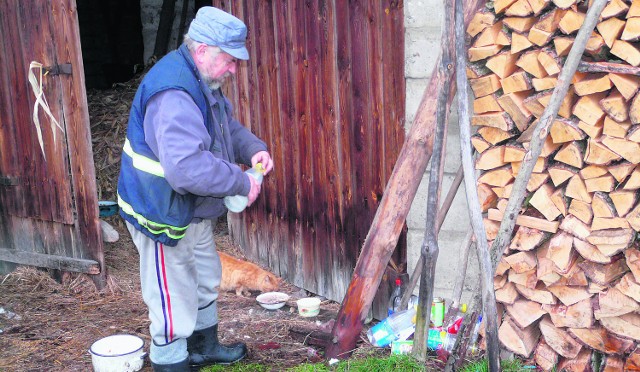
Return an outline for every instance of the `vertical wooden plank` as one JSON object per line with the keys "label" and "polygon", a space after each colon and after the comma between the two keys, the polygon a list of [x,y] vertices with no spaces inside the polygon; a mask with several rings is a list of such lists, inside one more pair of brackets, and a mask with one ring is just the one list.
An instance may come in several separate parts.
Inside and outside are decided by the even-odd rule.
{"label": "vertical wooden plank", "polygon": [[105,286],[106,270],[104,263],[104,258],[102,238],[99,222],[96,191],[95,173],[91,143],[88,108],[85,87],[76,5],[74,0],[52,0],[51,6],[56,33],[56,50],[59,61],[73,64],[73,75],[60,75],[63,94],[63,108],[67,130],[67,135],[70,153],[69,159],[70,163],[75,204],[77,212],[76,232],[79,239],[79,243],[86,255],[81,258],[87,258],[95,260],[100,264],[101,274],[94,276],[94,282],[100,287]]}
{"label": "vertical wooden plank", "polygon": [[[274,148],[278,145],[273,137],[273,127],[279,125],[274,107],[277,107],[277,91],[275,77],[275,45],[273,29],[273,22],[271,6],[271,2],[254,2],[255,19],[257,23],[256,29],[258,37],[256,41],[259,46],[256,51],[255,62],[258,66],[259,86],[261,92],[258,104],[262,119],[259,125],[259,135],[267,144],[270,149]],[[267,177],[258,202],[258,207],[251,212],[259,219],[273,221],[272,211],[277,209],[277,188],[282,187],[277,177]],[[262,229],[258,229],[258,238],[267,237],[268,241],[263,246],[262,261],[267,263],[272,267],[277,267],[278,258],[277,245],[273,243],[277,238],[277,228],[264,235]]]}
{"label": "vertical wooden plank", "polygon": [[[264,14],[266,38],[263,50],[268,51],[264,59],[267,61],[267,86],[266,95],[269,99],[267,105],[267,111],[269,115],[269,136],[270,140],[268,144],[275,162],[279,168],[286,170],[288,158],[283,157],[283,125],[281,121],[280,104],[281,95],[280,88],[281,72],[278,61],[279,56],[278,49],[280,33],[278,33],[275,21],[276,17],[274,10],[278,5],[274,2],[262,2],[261,14]],[[286,230],[278,227],[286,210],[286,204],[287,200],[285,196],[288,190],[286,177],[266,177],[267,183],[264,189],[266,199],[268,203],[266,210],[274,227],[271,240],[269,256],[270,266],[276,268],[278,273],[288,270],[288,257],[283,257],[281,250],[282,246],[280,242],[285,238],[283,234]]]}
{"label": "vertical wooden plank", "polygon": [[326,247],[327,243],[322,221],[325,216],[322,209],[322,200],[326,190],[326,180],[323,173],[323,162],[325,155],[324,146],[324,126],[325,118],[321,117],[320,107],[322,103],[321,90],[320,85],[324,85],[324,81],[320,75],[321,71],[321,62],[319,58],[319,51],[318,0],[305,3],[304,12],[306,37],[305,50],[306,61],[307,117],[304,133],[310,146],[307,147],[311,164],[308,173],[311,180],[304,192],[309,193],[308,197],[311,204],[311,232],[313,239],[311,243],[314,248],[306,250],[312,258],[314,263],[312,267],[315,285],[315,290],[319,293],[325,292],[323,273],[325,270],[323,253],[317,247],[324,246],[323,251],[332,247]]}
{"label": "vertical wooden plank", "polygon": [[[20,173],[17,168],[18,164],[18,157],[16,147],[16,139],[15,126],[11,124],[16,122],[13,117],[12,103],[10,94],[2,94],[0,97],[0,105],[6,109],[0,110],[0,174],[3,176],[14,177],[18,177]],[[6,1],[0,4],[0,14],[5,15],[0,18],[0,34],[4,36],[0,40],[0,90],[3,92],[11,92],[10,87],[11,77],[9,69],[14,62],[10,62],[11,32],[7,24],[10,17]],[[4,214],[12,213],[20,215],[24,215],[24,211],[17,212],[22,206],[16,202],[22,196],[22,188],[19,184],[14,186],[0,186],[0,216]],[[0,223],[5,228],[4,232],[0,238],[0,245],[9,246],[10,234],[9,236],[10,229],[6,224],[10,219],[6,218],[4,223]]]}
{"label": "vertical wooden plank", "polygon": [[[339,258],[342,237],[338,235],[339,218],[338,213],[338,201],[341,197],[341,189],[337,151],[336,147],[338,130],[336,126],[339,107],[337,83],[336,32],[336,11],[334,2],[330,0],[325,0],[319,2],[319,58],[321,69],[321,79],[323,83],[318,85],[321,101],[321,111],[323,136],[322,177],[323,181],[316,192],[324,196],[321,202],[323,221],[323,227],[326,237],[324,260],[320,274],[324,279],[324,287],[329,289],[330,293],[335,293],[339,285],[333,274],[339,271]],[[322,248],[317,250],[322,252]]]}
{"label": "vertical wooden plank", "polygon": [[15,171],[21,176],[20,185],[16,186],[15,210],[9,212],[22,217],[36,216],[36,212],[33,203],[25,203],[25,201],[31,200],[30,177],[34,165],[29,158],[32,147],[28,141],[31,137],[29,136],[31,117],[23,110],[19,110],[20,107],[28,107],[26,84],[27,80],[25,62],[20,48],[14,46],[21,45],[18,22],[18,2],[14,0],[0,2],[0,13],[4,15],[0,18],[3,23],[3,29],[6,33],[2,35],[9,45],[4,50],[8,62],[7,67],[9,82],[9,91],[13,93],[7,97],[10,103],[6,106],[10,113],[11,123],[24,123],[25,125],[12,124],[15,129],[14,143],[16,152],[17,167]]}
{"label": "vertical wooden plank", "polygon": [[[337,139],[338,169],[342,191],[339,197],[339,232],[341,243],[336,258],[339,263],[339,269],[341,273],[350,273],[357,259],[360,247],[355,237],[359,215],[355,205],[357,198],[357,194],[355,170],[356,162],[353,150],[354,134],[352,130],[354,117],[354,101],[352,91],[352,81],[351,68],[354,62],[352,56],[352,45],[351,34],[347,26],[351,23],[352,14],[347,0],[335,0],[336,16],[336,22],[335,31],[336,35],[337,85],[339,107],[337,111]],[[350,281],[348,275],[346,282]]]}
{"label": "vertical wooden plank", "polygon": [[293,279],[298,285],[305,286],[306,280],[304,271],[306,235],[308,225],[303,218],[302,172],[304,152],[301,152],[300,131],[304,111],[301,107],[305,100],[305,93],[298,79],[302,74],[303,60],[300,56],[301,40],[296,21],[298,16],[300,2],[293,2],[285,0],[287,4],[286,11],[286,20],[285,24],[288,44],[287,59],[287,73],[291,81],[291,86],[289,91],[290,97],[289,111],[291,118],[289,130],[290,136],[290,157],[294,160],[292,164],[293,179],[295,182],[292,195],[288,195],[288,202],[290,206],[288,210],[289,226],[289,233],[292,238],[291,251],[293,259],[288,270],[295,272]]}
{"label": "vertical wooden plank", "polygon": [[302,250],[302,275],[307,288],[315,291],[318,285],[314,267],[315,210],[313,203],[313,174],[315,147],[313,136],[312,118],[309,112],[312,98],[310,94],[310,83],[309,67],[310,63],[308,53],[307,40],[309,33],[307,26],[307,4],[297,1],[293,18],[293,31],[297,34],[293,45],[294,53],[294,64],[295,74],[294,78],[296,95],[297,129],[297,152],[301,158],[299,171],[300,175],[300,219],[302,231],[302,240],[300,246]]}
{"label": "vertical wooden plank", "polygon": [[[248,28],[247,47],[250,56],[250,60],[246,62],[247,68],[247,89],[248,105],[250,105],[250,111],[249,116],[243,119],[243,124],[260,138],[260,124],[262,121],[261,113],[257,106],[260,99],[260,83],[258,74],[257,57],[257,51],[259,47],[259,43],[256,25],[257,21],[252,2],[245,0],[242,1],[243,19]],[[256,224],[260,222],[252,209],[244,212],[240,215],[247,230],[246,234],[247,242],[245,249],[249,250],[247,254],[255,259],[262,261],[261,251],[256,239]]]}
{"label": "vertical wooden plank", "polygon": [[[404,37],[399,35],[404,35],[404,18],[402,1],[392,0],[386,0],[381,3],[382,7],[382,28],[379,35],[382,42],[382,48],[385,52],[382,57],[383,95],[383,126],[385,130],[385,143],[381,150],[384,154],[384,159],[397,159],[404,140],[405,102],[404,55]],[[386,160],[383,164],[385,185],[393,170],[394,162]]]}
{"label": "vertical wooden plank", "polygon": [[[381,1],[381,28],[378,35],[382,45],[383,54],[381,63],[382,67],[381,73],[383,98],[382,123],[384,142],[379,149],[383,157],[382,167],[384,171],[382,178],[384,191],[393,170],[395,158],[397,159],[404,142],[405,100],[404,57],[404,18],[402,1],[392,0]],[[392,257],[397,263],[406,263],[407,259],[406,238],[406,225],[398,240],[397,246]]]}
{"label": "vertical wooden plank", "polygon": [[[371,172],[372,148],[371,144],[372,136],[370,125],[372,118],[372,109],[370,97],[371,89],[369,77],[371,73],[368,61],[370,53],[369,42],[369,22],[367,18],[367,1],[355,1],[350,4],[351,16],[350,29],[352,44],[352,69],[353,118],[353,130],[354,136],[352,146],[354,151],[353,156],[355,161],[353,165],[356,177],[356,191],[354,207],[357,215],[363,220],[370,221],[371,213],[373,208],[372,199],[370,194],[372,182]],[[352,242],[359,247],[363,245],[368,229],[368,224],[358,223],[355,230],[357,241]]]}
{"label": "vertical wooden plank", "polygon": [[287,26],[287,14],[289,6],[286,0],[274,1],[272,9],[272,16],[274,20],[274,38],[276,44],[274,50],[277,87],[277,106],[273,106],[273,110],[277,111],[278,119],[278,126],[274,129],[277,145],[272,150],[276,167],[274,175],[281,180],[282,189],[277,189],[273,191],[279,194],[279,202],[276,210],[272,212],[277,215],[275,228],[279,231],[281,244],[279,249],[282,260],[278,264],[280,274],[285,277],[294,277],[296,270],[294,245],[289,241],[293,237],[292,228],[295,224],[291,218],[296,215],[295,190],[296,185],[294,165],[297,160],[293,155],[291,128],[293,124],[293,110],[290,62],[291,41]]}
{"label": "vertical wooden plank", "polygon": [[369,221],[372,220],[382,195],[384,183],[383,175],[384,154],[383,150],[385,141],[384,131],[382,127],[384,123],[381,117],[384,109],[382,105],[383,99],[382,53],[380,32],[382,23],[380,2],[368,2],[368,6],[366,10],[366,14],[368,21],[368,41],[369,56],[368,58],[369,70],[370,97],[369,102],[370,108],[369,131],[368,148],[370,148],[369,169],[371,180],[367,196],[369,203],[368,213]]}

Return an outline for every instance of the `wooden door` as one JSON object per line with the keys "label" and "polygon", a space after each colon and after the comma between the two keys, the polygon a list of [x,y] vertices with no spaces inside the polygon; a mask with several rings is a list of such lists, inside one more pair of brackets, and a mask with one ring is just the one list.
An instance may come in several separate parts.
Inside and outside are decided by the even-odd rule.
{"label": "wooden door", "polygon": [[91,145],[88,109],[85,90],[76,5],[74,0],[7,0],[0,3],[0,103],[3,108],[0,112],[0,235],[0,260],[72,271],[79,271],[95,274],[101,273],[103,264],[102,242],[99,225],[95,175]]}

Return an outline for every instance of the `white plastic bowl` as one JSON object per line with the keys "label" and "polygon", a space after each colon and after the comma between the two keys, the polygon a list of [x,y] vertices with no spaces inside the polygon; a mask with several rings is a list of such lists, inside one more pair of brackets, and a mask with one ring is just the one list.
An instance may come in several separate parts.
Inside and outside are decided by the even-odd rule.
{"label": "white plastic bowl", "polygon": [[306,298],[302,298],[297,301],[298,309],[299,314],[303,317],[313,317],[318,315],[320,310],[319,307],[321,302],[320,298],[316,297],[308,297]]}
{"label": "white plastic bowl", "polygon": [[89,351],[92,357],[92,362],[95,372],[131,372],[138,371],[143,367],[145,354],[144,349],[144,341],[139,337],[132,335],[120,334],[106,337],[94,342],[91,346]]}
{"label": "white plastic bowl", "polygon": [[284,306],[286,302],[289,298],[289,295],[281,292],[266,292],[256,297],[257,302],[264,308],[269,310],[273,310],[278,309]]}

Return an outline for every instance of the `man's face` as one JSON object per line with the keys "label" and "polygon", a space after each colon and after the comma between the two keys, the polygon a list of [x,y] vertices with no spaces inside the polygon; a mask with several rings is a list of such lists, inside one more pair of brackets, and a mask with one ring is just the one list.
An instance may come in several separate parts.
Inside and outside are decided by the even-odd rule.
{"label": "man's face", "polygon": [[224,83],[226,79],[237,71],[237,59],[223,51],[216,53],[217,49],[212,47],[206,47],[202,61],[200,72],[207,85],[212,89],[217,89]]}

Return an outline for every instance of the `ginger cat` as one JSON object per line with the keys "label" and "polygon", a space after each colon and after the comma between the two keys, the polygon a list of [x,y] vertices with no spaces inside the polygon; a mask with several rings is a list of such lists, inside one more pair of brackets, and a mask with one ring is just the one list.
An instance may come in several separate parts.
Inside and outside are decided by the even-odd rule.
{"label": "ginger cat", "polygon": [[222,252],[218,252],[222,266],[222,277],[220,287],[220,291],[235,291],[237,296],[249,296],[251,290],[266,292],[277,290],[282,280],[278,278],[273,274],[263,269],[252,263],[235,258]]}

